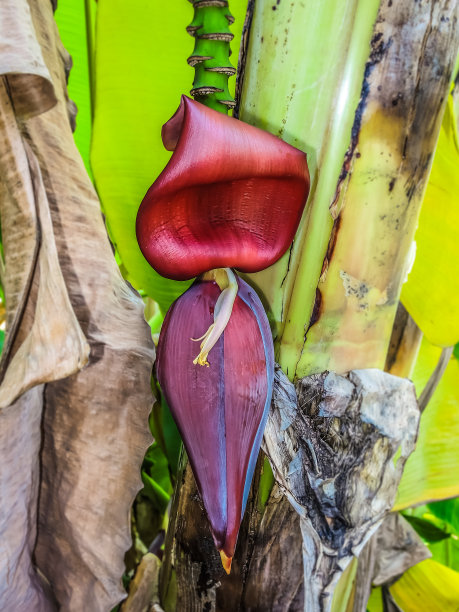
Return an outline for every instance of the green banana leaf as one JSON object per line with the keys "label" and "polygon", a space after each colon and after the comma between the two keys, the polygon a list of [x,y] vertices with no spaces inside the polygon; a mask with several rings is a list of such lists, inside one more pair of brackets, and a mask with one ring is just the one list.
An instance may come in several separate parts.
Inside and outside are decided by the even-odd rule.
{"label": "green banana leaf", "polygon": [[174,481],[177,474],[179,458],[181,447],[181,439],[176,425],[169,408],[165,400],[163,394],[160,401],[155,402],[149,418],[149,422],[150,430],[165,456],[167,457],[170,476]]}
{"label": "green banana leaf", "polygon": [[444,521],[446,528],[450,535],[449,538],[439,542],[429,544],[429,547],[435,560],[448,566],[459,572],[459,498],[455,498],[432,503],[427,505],[427,509],[431,513],[440,521]]}
{"label": "green banana leaf", "polygon": [[408,509],[402,513],[404,517],[414,528],[424,541],[432,554],[432,558],[436,561],[453,569],[459,572],[459,498],[441,501]]}
{"label": "green banana leaf", "polygon": [[450,346],[459,342],[459,292],[454,289],[453,279],[457,278],[457,263],[459,256],[458,228],[459,224],[459,144],[456,120],[454,113],[453,99],[450,94],[444,117],[433,164],[420,215],[418,228],[415,236],[416,246],[416,259],[407,281],[402,288],[401,299],[405,307],[431,343],[443,346]]}
{"label": "green banana leaf", "polygon": [[434,560],[442,564],[447,566],[456,571],[459,572],[459,540],[457,536],[450,536],[450,537],[434,543],[430,543],[428,546]]}
{"label": "green banana leaf", "polygon": [[[390,587],[390,592],[397,605],[405,612],[457,612],[459,605],[459,573],[431,559],[419,563],[407,571],[395,584]],[[379,587],[372,590],[367,606],[367,612],[383,612],[382,589]]]}
{"label": "green banana leaf", "polygon": [[445,521],[450,527],[452,532],[459,536],[459,498],[455,498],[428,504],[427,506],[430,512],[439,519]]}
{"label": "green banana leaf", "polygon": [[172,491],[172,487],[170,479],[168,461],[158,444],[154,443],[147,451],[142,467],[141,476],[144,488],[140,493],[146,496],[151,500],[156,511],[161,514],[165,513]]}
{"label": "green banana leaf", "polygon": [[384,612],[384,609],[382,599],[382,587],[373,588],[371,592],[370,597],[367,604],[367,612]]}
{"label": "green banana leaf", "polygon": [[95,0],[59,0],[58,7],[55,13],[55,17],[63,44],[72,57],[72,68],[69,75],[68,88],[69,98],[76,104],[78,111],[76,119],[76,128],[74,134],[75,141],[84,162],[87,172],[92,177],[92,173],[90,165],[90,152],[92,125],[92,91],[93,71],[92,66],[94,45],[95,23],[97,5]]}
{"label": "green banana leaf", "polygon": [[[418,504],[459,496],[459,452],[459,399],[458,394],[459,360],[452,356],[444,374],[421,419],[420,431],[416,449],[407,461],[398,491],[394,509],[402,509]],[[417,362],[413,374],[413,379],[419,395],[436,365],[442,350],[423,339]]]}
{"label": "green banana leaf", "polygon": [[390,587],[390,591],[397,605],[405,612],[456,612],[459,607],[459,573],[431,559],[427,559],[411,568],[395,583]]}
{"label": "green banana leaf", "polygon": [[[184,0],[173,0],[166,5],[149,0],[98,0],[95,65],[97,75],[91,159],[96,185],[102,204],[111,238],[120,256],[127,278],[137,289],[141,290],[158,302],[163,312],[190,284],[164,279],[152,270],[140,252],[135,235],[135,218],[140,203],[147,190],[163,169],[172,154],[164,149],[161,140],[161,127],[172,115],[178,107],[181,95],[190,91],[195,71],[187,65],[186,58],[193,52],[194,42],[185,29],[193,21],[193,6]],[[246,5],[246,1],[232,0],[230,10],[237,20],[231,30],[236,35],[231,48],[238,50]]]}

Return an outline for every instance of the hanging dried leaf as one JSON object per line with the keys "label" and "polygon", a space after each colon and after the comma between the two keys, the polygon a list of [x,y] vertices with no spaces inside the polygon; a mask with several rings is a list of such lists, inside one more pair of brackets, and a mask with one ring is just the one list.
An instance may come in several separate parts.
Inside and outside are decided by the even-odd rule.
{"label": "hanging dried leaf", "polygon": [[44,62],[39,43],[36,39],[29,6],[26,0],[2,0],[0,7],[1,40],[0,45],[0,74],[8,75],[8,83],[9,89],[16,113],[23,116],[37,114],[45,111],[55,105],[56,99],[52,82],[47,66]]}
{"label": "hanging dried leaf", "polygon": [[[47,197],[37,160],[29,145],[22,140],[6,88],[6,82],[4,78],[0,90],[0,130],[3,153],[0,157],[1,174],[3,178],[1,219],[5,262],[4,286],[7,306],[7,331],[5,349],[2,355],[0,408],[8,406],[22,393],[36,384],[56,380],[72,374],[87,363],[89,348],[72,308],[59,264]],[[17,248],[24,243],[24,250]]]}
{"label": "hanging dried leaf", "polygon": [[[55,608],[45,593],[43,583],[33,565],[32,557],[37,531],[37,505],[39,490],[39,467],[38,456],[41,444],[40,425],[42,413],[43,386],[37,386],[24,394],[13,404],[0,412],[0,454],[2,466],[0,472],[0,600],[2,610],[20,611],[53,612]],[[18,455],[20,451],[20,462]]]}
{"label": "hanging dried leaf", "polygon": [[[32,98],[30,107],[20,106],[36,81],[14,80],[14,89],[9,82],[21,65],[12,61],[1,65],[9,80],[1,90],[0,134],[7,146],[2,148],[0,162],[8,171],[1,193],[2,225],[6,264],[5,289],[8,312],[8,326],[4,360],[0,417],[2,474],[0,532],[8,533],[6,563],[0,564],[1,588],[8,593],[8,610],[52,610],[41,590],[32,560],[51,585],[57,608],[83,610],[91,601],[91,612],[107,611],[125,595],[121,585],[124,554],[130,545],[129,514],[133,498],[141,486],[140,465],[151,437],[148,432],[148,413],[151,407],[150,373],[154,354],[148,327],[143,318],[143,304],[120,276],[104,227],[99,202],[73,142],[68,113],[65,85],[68,56],[59,41],[49,0],[39,0],[28,5],[23,1],[12,7],[7,20],[0,20],[0,39],[6,28],[19,31],[26,28],[27,47],[40,50],[41,64],[35,55],[23,71],[41,79],[51,78],[55,107],[44,102],[52,97]],[[11,57],[22,55],[20,36],[16,51],[11,45]],[[90,345],[89,365],[82,369]],[[8,406],[22,392],[20,399]]]}
{"label": "hanging dried leaf", "polygon": [[278,368],[274,385],[273,406],[265,431],[264,448],[270,460],[276,479],[299,515],[303,542],[303,556],[305,588],[305,609],[312,611],[327,610],[336,581],[353,556],[357,554],[392,506],[405,461],[414,448],[419,420],[419,412],[412,383],[374,369],[351,371],[346,377],[327,372],[304,378],[297,383],[298,405],[294,387]]}

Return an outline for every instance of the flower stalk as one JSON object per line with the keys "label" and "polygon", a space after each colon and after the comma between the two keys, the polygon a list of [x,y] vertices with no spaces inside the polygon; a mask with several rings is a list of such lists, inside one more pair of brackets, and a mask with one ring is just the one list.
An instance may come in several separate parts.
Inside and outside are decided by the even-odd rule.
{"label": "flower stalk", "polygon": [[188,64],[195,68],[195,76],[191,93],[195,100],[217,111],[227,114],[229,109],[234,108],[235,102],[228,89],[228,77],[234,75],[236,71],[229,60],[231,52],[230,43],[233,37],[229,27],[234,21],[226,0],[191,0],[194,8],[194,17],[192,23],[187,28],[187,32],[195,38],[195,46],[192,54],[188,59]]}

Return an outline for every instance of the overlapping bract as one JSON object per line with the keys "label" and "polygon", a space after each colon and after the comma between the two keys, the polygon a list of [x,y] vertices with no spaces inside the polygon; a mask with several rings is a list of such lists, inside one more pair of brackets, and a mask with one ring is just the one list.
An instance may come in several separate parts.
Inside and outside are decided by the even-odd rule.
{"label": "overlapping bract", "polygon": [[[165,147],[174,152],[167,166],[146,194],[138,212],[136,229],[139,245],[146,259],[157,272],[171,279],[184,280],[201,276],[170,308],[163,323],[157,354],[157,376],[182,436],[225,570],[229,573],[271,399],[274,370],[273,344],[268,320],[258,296],[245,282],[235,277],[231,267],[250,273],[264,269],[280,258],[290,245],[300,220],[309,190],[309,176],[305,154],[268,133],[220,113],[183,96],[179,109],[163,127],[162,136]],[[202,340],[200,351],[193,339]]]}
{"label": "overlapping bract", "polygon": [[157,375],[163,392],[179,428],[210,522],[216,546],[228,557],[233,556],[240,524],[245,507],[271,399],[274,369],[274,356],[270,328],[262,305],[254,290],[238,278],[238,291],[228,326],[208,355],[209,367],[192,364],[198,349],[192,338],[199,338],[213,322],[214,306],[220,294],[220,288],[215,282],[198,280],[170,307],[164,322],[157,353]]}
{"label": "overlapping bract", "polygon": [[180,107],[175,114],[163,127],[162,135],[165,148],[175,150],[169,163],[144,197],[137,218],[137,235],[140,247],[145,257],[156,271],[170,279],[187,280],[209,270],[221,267],[233,267],[245,272],[259,271],[273,264],[287,249],[293,240],[309,190],[309,176],[305,154],[269,133],[213,110],[182,95]]}

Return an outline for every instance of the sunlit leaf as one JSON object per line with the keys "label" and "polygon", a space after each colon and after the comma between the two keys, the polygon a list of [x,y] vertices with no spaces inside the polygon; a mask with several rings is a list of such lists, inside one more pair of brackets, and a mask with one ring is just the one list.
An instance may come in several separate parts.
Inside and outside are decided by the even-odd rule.
{"label": "sunlit leaf", "polygon": [[[163,310],[186,289],[189,283],[179,283],[163,279],[153,271],[140,253],[135,236],[135,219],[141,200],[170,157],[161,142],[161,126],[172,116],[179,104],[181,94],[190,92],[195,71],[188,66],[186,60],[193,50],[194,42],[185,30],[193,18],[192,5],[182,0],[171,1],[167,5],[149,0],[134,0],[128,3],[121,0],[98,0],[97,28],[95,117],[91,161],[97,186],[112,239],[120,255],[129,280],[137,289],[141,288],[158,302]],[[237,21],[231,28],[236,37],[231,46],[236,52],[232,59],[236,62],[243,20],[247,3],[240,0],[232,0],[231,11]]]}
{"label": "sunlit leaf", "polygon": [[428,504],[428,510],[438,518],[446,522],[450,527],[452,532],[459,536],[459,497],[454,499],[450,499]]}
{"label": "sunlit leaf", "polygon": [[[414,453],[408,458],[399,488],[395,508],[400,509],[417,504],[459,496],[459,482],[456,476],[459,472],[459,399],[458,395],[459,361],[452,357],[442,378],[421,419],[419,438]],[[433,371],[442,350],[434,346],[424,339],[413,375],[418,395]]]}
{"label": "sunlit leaf", "polygon": [[68,96],[76,105],[78,109],[76,120],[76,129],[74,133],[75,142],[83,159],[87,172],[92,176],[89,160],[92,125],[92,94],[91,90],[92,72],[92,58],[94,43],[94,37],[95,19],[97,6],[95,0],[59,0],[57,9],[55,13],[55,17],[63,44],[72,57],[73,63],[68,82]]}
{"label": "sunlit leaf", "polygon": [[367,604],[367,608],[368,612],[384,612],[383,604],[382,599],[382,587],[372,589],[370,597]]}
{"label": "sunlit leaf", "polygon": [[142,469],[141,475],[142,481],[144,485],[144,489],[140,492],[147,496],[153,503],[156,510],[162,513],[166,510],[170,497],[164,489],[152,478],[144,471]]}
{"label": "sunlit leaf", "polygon": [[453,569],[459,572],[459,539],[452,537],[438,542],[428,544],[428,547],[432,554],[432,558],[436,561]]}
{"label": "sunlit leaf", "polygon": [[432,555],[433,559],[459,572],[459,539],[454,524],[458,523],[456,514],[458,507],[457,498],[414,507],[403,512],[404,518],[409,521],[426,543]]}
{"label": "sunlit leaf", "polygon": [[456,612],[459,606],[459,573],[431,559],[427,559],[407,571],[390,589],[391,594],[396,602],[404,612]]}
{"label": "sunlit leaf", "polygon": [[457,275],[457,261],[459,257],[459,242],[457,238],[459,223],[459,145],[452,98],[450,95],[441,130],[431,173],[420,216],[418,228],[415,237],[417,247],[415,263],[402,290],[401,298],[404,305],[431,343],[446,346],[451,346],[459,341],[459,292],[453,289],[451,282]]}

